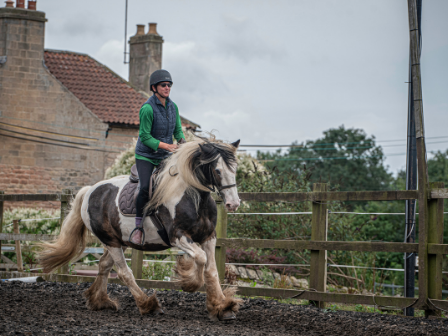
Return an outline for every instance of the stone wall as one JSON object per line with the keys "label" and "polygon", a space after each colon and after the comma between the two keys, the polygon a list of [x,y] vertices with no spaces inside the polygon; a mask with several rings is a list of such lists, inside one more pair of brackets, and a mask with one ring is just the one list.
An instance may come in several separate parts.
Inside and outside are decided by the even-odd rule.
{"label": "stone wall", "polygon": [[102,179],[107,165],[117,153],[110,153],[106,147],[105,132],[109,126],[100,120],[47,70],[43,63],[45,20],[45,13],[13,8],[0,8],[0,56],[6,56],[6,62],[0,66],[0,189],[8,193],[49,193],[58,192],[65,188],[78,189],[85,185],[93,184]]}

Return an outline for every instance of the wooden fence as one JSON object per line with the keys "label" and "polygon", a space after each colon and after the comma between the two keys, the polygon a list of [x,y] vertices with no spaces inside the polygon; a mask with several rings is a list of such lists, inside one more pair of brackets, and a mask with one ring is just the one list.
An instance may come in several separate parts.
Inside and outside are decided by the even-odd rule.
{"label": "wooden fence", "polygon": [[[227,238],[227,213],[222,202],[218,201],[217,242],[216,259],[220,277],[223,281],[225,270],[226,248],[268,248],[311,251],[310,270],[310,290],[303,291],[297,290],[243,287],[238,287],[239,295],[285,298],[294,297],[309,300],[314,304],[323,307],[325,302],[329,302],[404,307],[411,305],[416,308],[425,310],[428,315],[437,313],[435,307],[448,311],[448,301],[442,300],[442,256],[448,253],[448,244],[443,244],[443,199],[448,197],[448,189],[445,189],[443,183],[431,183],[426,191],[427,195],[423,200],[427,208],[427,215],[420,210],[425,207],[420,204],[419,229],[419,243],[333,241],[327,241],[328,223],[327,202],[332,201],[393,201],[419,198],[420,191],[388,191],[328,192],[326,184],[313,184],[313,192],[305,193],[239,193],[240,198],[247,202],[277,202],[281,201],[296,202],[307,201],[312,202],[312,216],[311,241],[297,240],[231,239]],[[419,253],[419,295],[417,299],[397,297],[326,293],[327,250],[371,252]],[[73,198],[71,191],[65,190],[62,194],[41,195],[5,195],[0,192],[0,216],[2,217],[3,201],[28,201],[59,200],[61,204],[61,222],[66,215],[69,201]],[[143,263],[143,251],[132,250],[132,267],[140,285],[149,288],[179,289],[175,282],[140,280]],[[4,233],[0,233],[0,240],[33,241],[54,239],[56,236],[13,233]],[[44,279],[70,282],[93,281],[93,277],[84,277],[67,275],[67,269],[60,269],[57,274],[50,275],[46,274],[42,275]],[[120,282],[116,278],[111,282]]]}

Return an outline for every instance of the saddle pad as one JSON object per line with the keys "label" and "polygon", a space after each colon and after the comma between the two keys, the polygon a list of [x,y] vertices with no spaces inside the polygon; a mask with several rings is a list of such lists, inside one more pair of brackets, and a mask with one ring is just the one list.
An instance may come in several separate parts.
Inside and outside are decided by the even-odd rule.
{"label": "saddle pad", "polygon": [[137,188],[139,184],[137,183],[128,182],[124,187],[121,192],[119,196],[119,203],[118,201],[120,213],[124,216],[135,217],[136,215],[136,210],[135,195]]}

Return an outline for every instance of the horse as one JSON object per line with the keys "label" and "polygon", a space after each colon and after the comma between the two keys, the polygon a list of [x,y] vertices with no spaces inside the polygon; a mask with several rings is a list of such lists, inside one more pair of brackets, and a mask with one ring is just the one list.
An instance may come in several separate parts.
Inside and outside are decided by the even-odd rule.
{"label": "horse", "polygon": [[99,261],[99,272],[93,284],[84,293],[87,307],[92,310],[113,309],[118,310],[118,302],[108,297],[107,290],[108,275],[115,264],[119,279],[129,288],[141,314],[164,314],[155,292],[149,297],[138,286],[131,270],[126,263],[124,252],[128,247],[146,251],[162,251],[174,246],[185,252],[184,256],[178,258],[174,269],[182,289],[188,292],[193,292],[206,285],[206,307],[212,320],[228,320],[235,319],[242,300],[235,297],[236,289],[228,287],[222,291],[215,262],[217,206],[210,192],[217,191],[223,199],[227,211],[235,211],[240,205],[236,183],[236,173],[237,165],[236,152],[239,145],[239,140],[233,143],[225,143],[212,137],[208,138],[197,137],[192,141],[183,144],[168,158],[164,160],[155,180],[155,191],[150,201],[145,207],[145,211],[154,211],[165,227],[169,241],[162,239],[151,216],[145,216],[143,226],[146,234],[142,245],[135,245],[129,241],[129,237],[135,226],[133,217],[122,216],[118,208],[118,198],[129,177],[124,175],[101,181],[92,186],[88,186],[81,188],[72,202],[71,209],[63,223],[60,234],[55,241],[41,243],[42,249],[38,257],[46,273],[65,265],[84,252],[88,231],[92,232],[104,246],[104,253]]}

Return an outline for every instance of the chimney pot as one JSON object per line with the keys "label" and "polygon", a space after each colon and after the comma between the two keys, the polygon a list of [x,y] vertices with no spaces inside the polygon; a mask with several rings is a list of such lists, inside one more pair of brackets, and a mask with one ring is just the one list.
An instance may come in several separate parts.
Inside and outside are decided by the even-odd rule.
{"label": "chimney pot", "polygon": [[157,32],[157,23],[149,23],[149,29],[148,34],[159,35]]}
{"label": "chimney pot", "polygon": [[145,31],[145,25],[137,24],[137,31],[136,35],[143,35],[145,34],[144,29]]}
{"label": "chimney pot", "polygon": [[28,0],[28,10],[36,10],[36,0]]}
{"label": "chimney pot", "polygon": [[5,1],[6,5],[6,7],[14,7],[14,1],[10,0],[6,0],[8,1]]}
{"label": "chimney pot", "polygon": [[16,4],[16,8],[25,8],[25,0],[17,0]]}

